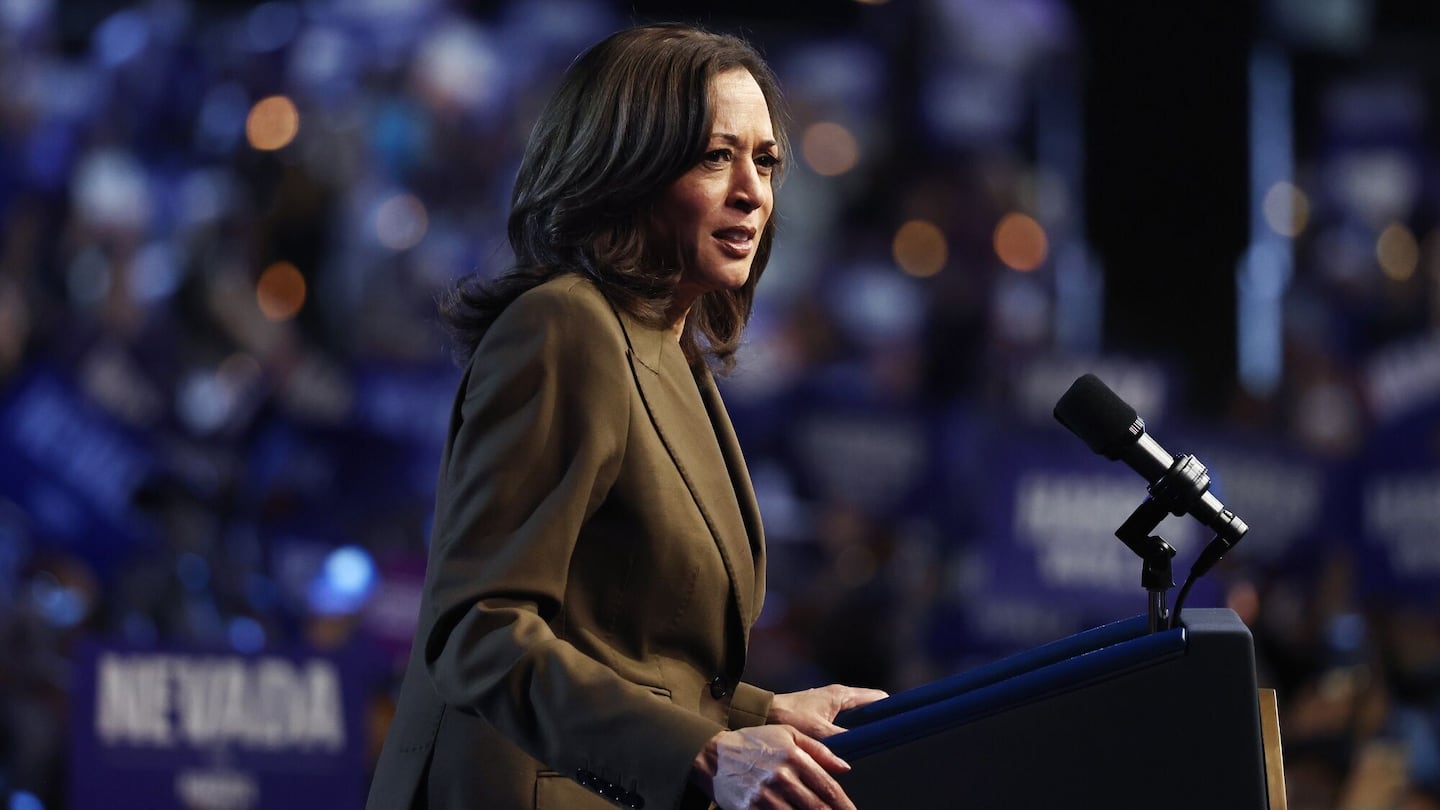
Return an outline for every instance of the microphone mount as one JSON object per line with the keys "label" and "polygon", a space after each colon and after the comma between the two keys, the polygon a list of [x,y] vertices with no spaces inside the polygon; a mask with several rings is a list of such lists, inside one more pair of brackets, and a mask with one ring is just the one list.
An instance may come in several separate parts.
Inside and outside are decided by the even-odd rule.
{"label": "microphone mount", "polygon": [[1114,533],[1142,560],[1141,585],[1149,593],[1149,631],[1153,633],[1168,628],[1167,593],[1174,586],[1172,564],[1176,551],[1165,539],[1152,533],[1167,513],[1153,498],[1147,498]]}
{"label": "microphone mount", "polygon": [[1149,495],[1115,532],[1116,536],[1142,560],[1141,585],[1149,593],[1149,629],[1151,633],[1170,628],[1170,617],[1167,607],[1168,591],[1174,587],[1172,563],[1177,551],[1165,539],[1153,533],[1168,513],[1180,516],[1189,513],[1208,491],[1210,480],[1204,465],[1191,454],[1174,459],[1169,469],[1148,487]]}

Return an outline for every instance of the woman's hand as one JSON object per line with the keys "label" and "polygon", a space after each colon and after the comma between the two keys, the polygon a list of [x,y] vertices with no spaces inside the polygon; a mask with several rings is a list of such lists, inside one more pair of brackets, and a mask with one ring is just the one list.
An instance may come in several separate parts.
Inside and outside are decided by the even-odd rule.
{"label": "woman's hand", "polygon": [[809,810],[854,810],[854,806],[831,775],[848,772],[851,767],[816,739],[844,731],[833,722],[838,713],[889,696],[881,690],[832,685],[800,692],[775,695],[767,718],[769,725],[718,733],[699,754],[694,762],[696,783],[724,810],[787,810],[794,807]]}
{"label": "woman's hand", "polygon": [[711,739],[694,761],[694,781],[724,810],[856,810],[830,773],[846,773],[851,767],[816,740],[788,725],[767,725],[721,732]]}
{"label": "woman's hand", "polygon": [[841,711],[865,705],[888,696],[886,692],[880,690],[836,685],[830,685],[800,692],[775,695],[767,718],[768,723],[786,724],[792,726],[803,733],[817,739],[827,737],[846,730],[832,722]]}

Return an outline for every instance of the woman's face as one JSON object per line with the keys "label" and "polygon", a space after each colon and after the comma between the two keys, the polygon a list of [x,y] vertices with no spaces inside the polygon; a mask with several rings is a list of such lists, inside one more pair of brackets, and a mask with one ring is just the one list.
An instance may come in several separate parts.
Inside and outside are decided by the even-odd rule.
{"label": "woman's face", "polygon": [[780,161],[767,104],[759,86],[747,69],[738,68],[716,75],[710,85],[712,123],[704,157],[665,192],[655,212],[661,229],[676,244],[683,263],[675,300],[686,307],[699,295],[713,290],[738,288],[747,281],[759,238],[773,210],[772,176]]}

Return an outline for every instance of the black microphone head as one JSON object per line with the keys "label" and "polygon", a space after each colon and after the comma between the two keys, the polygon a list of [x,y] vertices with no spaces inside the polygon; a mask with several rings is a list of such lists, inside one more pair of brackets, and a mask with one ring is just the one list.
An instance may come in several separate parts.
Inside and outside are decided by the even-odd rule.
{"label": "black microphone head", "polygon": [[1059,422],[1084,441],[1093,451],[1113,460],[1119,458],[1122,451],[1137,441],[1145,431],[1144,423],[1135,410],[1117,395],[1096,376],[1087,373],[1076,380],[1056,404],[1053,415]]}

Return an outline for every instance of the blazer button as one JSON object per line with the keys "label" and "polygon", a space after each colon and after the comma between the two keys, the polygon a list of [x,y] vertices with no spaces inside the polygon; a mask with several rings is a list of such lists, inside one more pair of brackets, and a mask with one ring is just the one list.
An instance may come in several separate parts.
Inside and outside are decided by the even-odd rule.
{"label": "blazer button", "polygon": [[716,675],[709,684],[709,690],[712,697],[717,700],[723,699],[731,692],[728,683],[724,677],[720,675]]}

